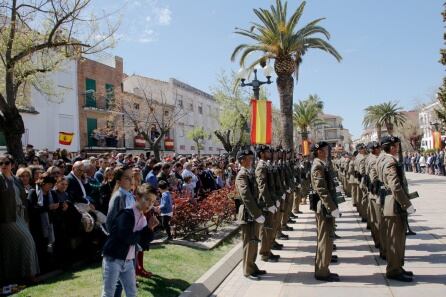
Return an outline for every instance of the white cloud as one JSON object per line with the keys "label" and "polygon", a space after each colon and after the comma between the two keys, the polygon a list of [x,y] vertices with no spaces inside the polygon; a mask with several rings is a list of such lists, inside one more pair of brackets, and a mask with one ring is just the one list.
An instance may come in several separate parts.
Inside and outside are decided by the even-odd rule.
{"label": "white cloud", "polygon": [[157,8],[157,13],[158,21],[160,25],[169,25],[171,21],[172,17],[172,13],[170,9],[168,8],[159,8],[158,10]]}
{"label": "white cloud", "polygon": [[143,32],[140,36],[139,35],[138,42],[143,43],[148,43],[152,42],[156,40],[156,35],[153,29],[148,29],[144,31]]}
{"label": "white cloud", "polygon": [[123,22],[119,30],[124,36],[122,40],[141,43],[148,43],[156,41],[158,38],[158,31],[161,26],[170,26],[172,19],[172,12],[167,5],[160,0],[124,0],[126,4],[123,14],[124,14]]}

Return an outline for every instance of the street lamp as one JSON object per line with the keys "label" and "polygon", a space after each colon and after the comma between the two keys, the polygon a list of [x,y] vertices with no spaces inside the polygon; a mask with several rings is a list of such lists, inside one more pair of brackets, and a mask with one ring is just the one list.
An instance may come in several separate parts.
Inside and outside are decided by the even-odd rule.
{"label": "street lamp", "polygon": [[434,122],[430,122],[430,125],[434,127],[436,132],[440,131],[439,130],[440,123],[436,121]]}
{"label": "street lamp", "polygon": [[267,81],[259,81],[257,77],[257,70],[258,69],[254,68],[254,78],[251,82],[247,83],[244,82],[248,79],[249,73],[247,70],[242,67],[239,71],[237,76],[240,78],[242,87],[250,86],[253,88],[254,96],[254,97],[257,101],[259,98],[260,86],[266,84],[270,84],[272,83],[271,78],[274,70],[273,69],[270,65],[266,65],[263,69],[264,74],[267,79]]}

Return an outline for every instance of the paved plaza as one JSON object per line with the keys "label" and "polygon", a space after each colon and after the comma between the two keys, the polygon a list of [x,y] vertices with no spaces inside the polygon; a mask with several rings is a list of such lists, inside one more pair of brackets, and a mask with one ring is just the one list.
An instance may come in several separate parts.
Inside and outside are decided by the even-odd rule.
{"label": "paved plaza", "polygon": [[339,274],[341,279],[340,283],[326,283],[315,280],[313,276],[316,241],[316,231],[314,215],[307,207],[303,207],[304,214],[299,216],[292,232],[288,232],[290,240],[281,242],[285,244],[284,250],[275,252],[281,256],[279,263],[265,263],[258,260],[259,268],[267,270],[268,274],[260,281],[251,281],[243,278],[241,264],[234,270],[214,293],[212,297],[250,297],[327,296],[331,297],[342,296],[374,297],[395,296],[403,296],[446,297],[446,178],[428,175],[407,173],[410,191],[419,191],[420,197],[413,201],[417,212],[410,217],[410,224],[417,235],[407,237],[405,269],[413,271],[415,275],[413,283],[404,283],[389,281],[385,278],[386,263],[380,259],[371,237],[352,206],[350,199],[341,205],[342,217],[337,220],[338,226],[337,234],[343,238],[336,240],[337,250],[335,254],[339,256],[339,263],[330,265],[331,271]]}

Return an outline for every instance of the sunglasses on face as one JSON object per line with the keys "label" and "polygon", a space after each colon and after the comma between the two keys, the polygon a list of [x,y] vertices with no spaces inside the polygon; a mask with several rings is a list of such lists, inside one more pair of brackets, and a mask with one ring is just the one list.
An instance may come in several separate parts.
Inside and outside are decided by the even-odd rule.
{"label": "sunglasses on face", "polygon": [[7,166],[11,164],[11,162],[9,161],[3,161],[5,162],[0,162],[0,166],[4,166],[3,165]]}

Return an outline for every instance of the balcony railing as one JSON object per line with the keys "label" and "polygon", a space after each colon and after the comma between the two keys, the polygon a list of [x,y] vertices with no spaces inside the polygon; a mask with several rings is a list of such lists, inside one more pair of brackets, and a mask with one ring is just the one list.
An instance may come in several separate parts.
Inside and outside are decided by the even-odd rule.
{"label": "balcony railing", "polygon": [[83,95],[84,97],[84,108],[88,109],[97,110],[109,111],[113,109],[113,104],[114,98],[111,96],[100,96],[94,93],[88,93],[88,92]]}

